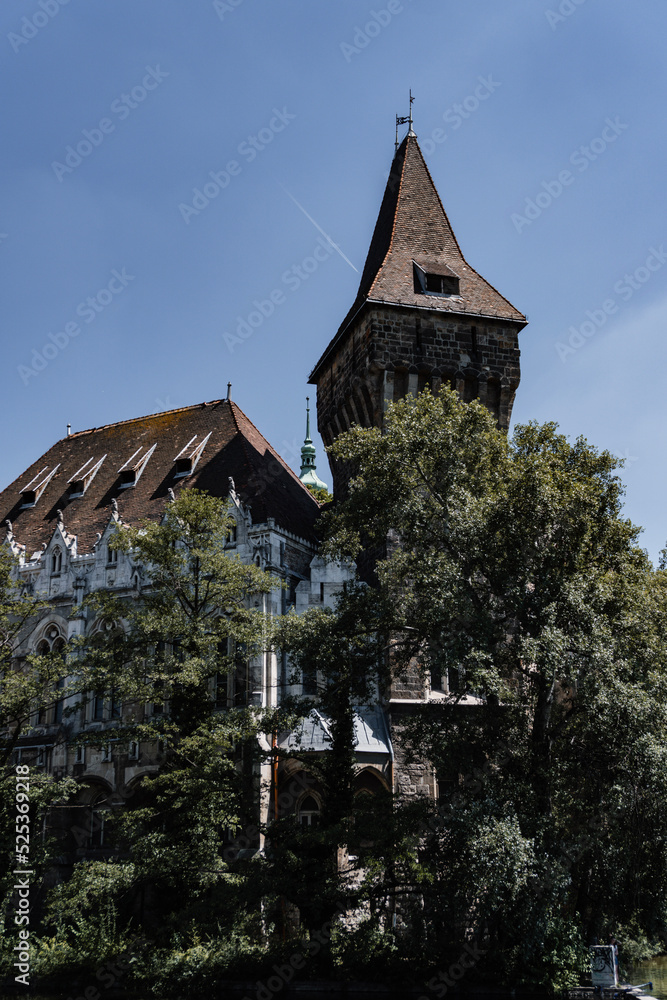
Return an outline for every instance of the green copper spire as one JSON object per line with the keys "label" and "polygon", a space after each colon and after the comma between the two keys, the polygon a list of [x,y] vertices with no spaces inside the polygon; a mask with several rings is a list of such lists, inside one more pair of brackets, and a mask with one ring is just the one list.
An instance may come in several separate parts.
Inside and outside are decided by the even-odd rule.
{"label": "green copper spire", "polygon": [[300,478],[303,484],[315,491],[328,491],[328,487],[318,477],[316,471],[316,450],[310,435],[310,419],[309,396],[305,399],[307,404],[306,411],[306,436],[301,451],[301,465]]}

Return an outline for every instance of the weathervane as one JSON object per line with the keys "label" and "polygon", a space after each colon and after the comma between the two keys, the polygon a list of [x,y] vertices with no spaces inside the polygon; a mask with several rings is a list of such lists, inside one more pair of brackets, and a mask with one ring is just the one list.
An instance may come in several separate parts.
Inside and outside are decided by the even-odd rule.
{"label": "weathervane", "polygon": [[397,150],[399,145],[398,138],[398,125],[409,124],[409,134],[413,133],[413,127],[412,106],[414,99],[410,88],[409,95],[409,116],[405,117],[396,116],[396,127],[395,150]]}

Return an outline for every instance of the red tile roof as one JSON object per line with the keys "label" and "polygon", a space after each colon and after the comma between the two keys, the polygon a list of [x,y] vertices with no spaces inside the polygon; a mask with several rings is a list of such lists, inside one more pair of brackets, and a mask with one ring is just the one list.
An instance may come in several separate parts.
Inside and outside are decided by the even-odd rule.
{"label": "red tile roof", "polygon": [[[28,556],[50,540],[57,523],[57,510],[62,510],[66,531],[78,537],[77,548],[79,555],[91,550],[98,532],[102,532],[110,520],[112,500],[117,499],[121,520],[134,526],[146,518],[160,519],[171,487],[177,495],[181,489],[192,486],[223,498],[229,494],[229,476],[234,479],[235,489],[251,509],[253,523],[263,523],[269,518],[292,533],[307,540],[314,537],[313,526],[320,509],[297,476],[233,401],[218,400],[74,433],[58,442],[0,494],[0,526],[10,519],[17,542],[26,546]],[[122,489],[119,471],[139,448],[149,449],[156,445],[135,486]],[[105,457],[82,497],[70,499],[68,481],[92,458],[95,463]],[[33,507],[22,508],[21,490],[46,467],[49,471],[59,466]],[[195,438],[187,453],[193,452],[209,434],[192,475],[178,478],[175,458]]]}
{"label": "red tile roof", "polygon": [[[409,133],[400,145],[395,155],[355,301],[334,338],[309,377],[313,381],[333,346],[340,338],[359,309],[368,301],[427,308],[431,311],[496,317],[525,325],[527,318],[518,310],[466,262],[450,224],[415,136]],[[460,296],[427,295],[414,291],[413,260],[432,273],[441,274],[451,273],[460,279]]]}

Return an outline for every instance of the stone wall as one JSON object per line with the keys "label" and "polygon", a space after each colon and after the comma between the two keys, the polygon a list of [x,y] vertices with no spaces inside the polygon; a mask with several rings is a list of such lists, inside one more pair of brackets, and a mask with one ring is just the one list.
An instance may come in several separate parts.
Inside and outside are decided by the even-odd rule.
{"label": "stone wall", "polygon": [[[507,430],[520,375],[518,336],[518,324],[504,320],[396,306],[367,304],[332,354],[329,366],[320,373],[317,386],[318,426],[326,446],[353,424],[381,427],[388,402],[421,391],[427,384],[435,394],[444,383],[456,390],[465,401],[479,399],[496,417],[499,427]],[[332,467],[335,488],[344,488],[350,470]]]}

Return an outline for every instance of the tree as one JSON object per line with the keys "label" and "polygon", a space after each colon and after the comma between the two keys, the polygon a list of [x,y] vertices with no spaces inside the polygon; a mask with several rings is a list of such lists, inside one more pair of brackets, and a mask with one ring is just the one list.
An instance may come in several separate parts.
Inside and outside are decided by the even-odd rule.
{"label": "tree", "polygon": [[[55,781],[25,756],[19,772],[14,763],[14,755],[22,738],[29,734],[31,726],[42,710],[49,710],[58,698],[64,698],[68,692],[58,685],[68,672],[63,652],[17,656],[22,644],[37,623],[45,604],[23,589],[16,579],[16,560],[7,549],[0,549],[0,842],[3,846],[0,868],[0,911],[4,931],[4,916],[14,895],[15,876],[12,872],[22,865],[31,871],[30,883],[37,887],[41,876],[52,860],[57,847],[53,840],[42,833],[42,822],[50,807],[72,793],[72,780]],[[5,927],[11,950],[17,939],[12,917]],[[28,809],[17,822],[17,801]],[[17,838],[17,825],[23,836]],[[35,890],[33,904],[38,896]]]}
{"label": "tree", "polygon": [[0,555],[0,762],[3,768],[8,767],[18,742],[39,709],[53,703],[57,684],[64,671],[63,655],[35,655],[19,660],[17,655],[21,642],[36,622],[45,604],[21,588],[15,577],[16,561],[7,550],[1,549]]}
{"label": "tree", "polygon": [[[434,398],[427,392],[390,406],[383,430],[355,428],[337,439],[330,451],[355,471],[346,497],[324,516],[329,526],[325,550],[333,557],[359,558],[364,551],[375,552],[376,592],[392,642],[393,668],[460,678],[460,691],[438,715],[429,708],[403,735],[412,752],[433,762],[440,778],[442,821],[423,840],[421,858],[432,885],[423,888],[423,939],[429,946],[455,950],[471,928],[488,961],[514,977],[522,967],[533,982],[554,981],[557,956],[576,954],[578,941],[633,923],[650,935],[664,926],[667,883],[667,822],[658,805],[667,792],[665,747],[666,580],[637,546],[638,529],[623,517],[619,461],[580,439],[570,444],[552,424],[519,426],[509,441],[479,403],[464,404],[447,388]],[[478,707],[462,709],[463,694],[476,697]],[[654,833],[650,844],[641,839],[642,824]]]}
{"label": "tree", "polygon": [[[245,565],[226,544],[235,521],[226,502],[194,490],[185,490],[167,507],[161,523],[147,522],[136,528],[120,524],[110,544],[129,553],[148,578],[145,591],[134,600],[99,591],[86,602],[98,626],[75,643],[80,691],[112,691],[123,707],[121,726],[112,734],[122,745],[134,740],[151,749],[160,768],[153,778],[143,780],[115,820],[115,837],[121,855],[133,865],[132,893],[121,878],[126,918],[135,913],[138,890],[148,894],[140,915],[146,930],[164,939],[201,909],[202,901],[220,895],[231,882],[224,854],[228,831],[254,820],[255,764],[260,753],[257,737],[263,726],[261,710],[244,701],[240,707],[227,711],[228,675],[246,674],[251,661],[271,645],[271,628],[260,599],[280,584],[253,564]],[[207,926],[232,919],[228,906],[217,901],[202,922]],[[145,718],[145,702],[158,707]],[[225,692],[216,706],[216,690]]]}

